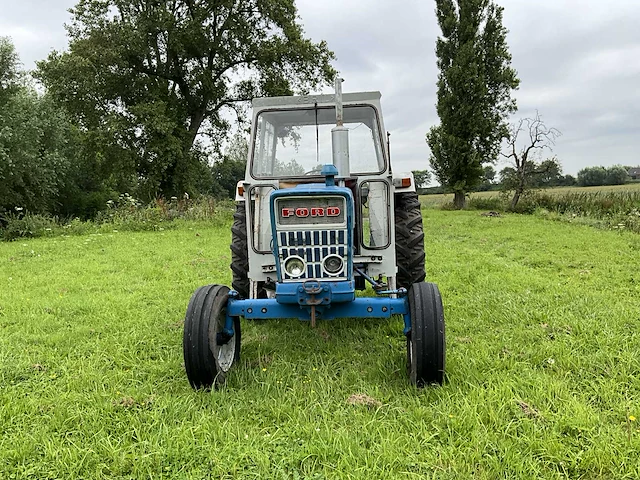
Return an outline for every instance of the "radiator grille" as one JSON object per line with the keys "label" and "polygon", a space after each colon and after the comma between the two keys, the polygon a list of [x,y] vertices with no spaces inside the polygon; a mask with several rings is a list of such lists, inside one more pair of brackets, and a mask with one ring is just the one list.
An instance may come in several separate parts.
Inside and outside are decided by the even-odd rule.
{"label": "radiator grille", "polygon": [[[279,232],[278,252],[281,260],[281,273],[284,281],[296,281],[312,279],[322,279],[343,280],[347,279],[347,232],[345,228],[336,230],[319,230],[283,231]],[[284,261],[291,255],[299,256],[306,261],[306,271],[301,277],[291,277],[284,271]],[[345,266],[344,270],[338,275],[330,275],[323,270],[322,262],[327,256],[333,254],[341,257]]]}

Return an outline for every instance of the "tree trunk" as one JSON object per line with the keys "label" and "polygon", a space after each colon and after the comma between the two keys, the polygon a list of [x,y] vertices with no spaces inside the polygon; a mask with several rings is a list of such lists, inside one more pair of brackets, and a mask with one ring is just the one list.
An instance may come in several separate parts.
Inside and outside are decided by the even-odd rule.
{"label": "tree trunk", "polygon": [[525,190],[525,186],[526,178],[522,175],[515,189],[513,198],[512,199],[510,207],[510,210],[514,211],[518,203],[520,198],[524,192]]}
{"label": "tree trunk", "polygon": [[466,196],[464,191],[454,191],[454,207],[459,210],[464,208],[466,205]]}
{"label": "tree trunk", "polygon": [[521,194],[521,193],[517,188],[516,191],[515,190],[514,195],[511,201],[510,208],[511,211],[514,211],[519,201]]}
{"label": "tree trunk", "polygon": [[187,135],[184,144],[183,143],[184,152],[188,153],[192,148],[200,128],[205,118],[206,111],[205,107],[201,107],[196,111],[191,114],[190,119],[190,123],[187,131]]}

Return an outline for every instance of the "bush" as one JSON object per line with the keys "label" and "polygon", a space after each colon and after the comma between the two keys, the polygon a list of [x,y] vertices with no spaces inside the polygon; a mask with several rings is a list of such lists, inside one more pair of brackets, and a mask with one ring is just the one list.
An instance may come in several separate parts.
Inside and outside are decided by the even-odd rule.
{"label": "bush", "polygon": [[626,169],[620,165],[615,165],[607,168],[601,166],[584,168],[578,172],[577,180],[578,186],[591,186],[614,185],[622,185],[626,183],[630,180]]}
{"label": "bush", "polygon": [[607,174],[605,180],[605,185],[622,185],[626,183],[630,178],[627,171],[624,167],[620,165],[616,165],[607,169]]}
{"label": "bush", "polygon": [[5,225],[0,233],[3,240],[10,241],[19,238],[32,238],[39,237],[52,233],[57,226],[57,219],[45,215],[37,214],[30,214],[10,213],[4,215],[2,220]]}
{"label": "bush", "polygon": [[504,201],[498,196],[492,196],[488,197],[474,197],[470,198],[467,204],[467,209],[481,210],[504,211],[505,207]]}
{"label": "bush", "polygon": [[606,171],[604,167],[588,167],[579,171],[577,175],[577,181],[579,186],[599,186],[604,185],[605,180],[606,176]]}

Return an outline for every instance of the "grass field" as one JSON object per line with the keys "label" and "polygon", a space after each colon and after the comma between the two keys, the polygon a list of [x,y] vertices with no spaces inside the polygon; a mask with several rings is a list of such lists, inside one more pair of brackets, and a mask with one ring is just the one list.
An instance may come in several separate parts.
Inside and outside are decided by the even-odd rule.
{"label": "grass field", "polygon": [[401,321],[337,321],[312,328],[298,321],[242,322],[242,360],[221,391],[193,392],[182,367],[182,321],[189,297],[196,288],[207,283],[230,283],[229,229],[185,222],[180,228],[161,232],[109,233],[0,243],[0,479],[109,478],[221,478],[512,479],[640,479],[640,357],[640,236],[625,232],[606,231],[527,216],[484,217],[475,212],[424,211],[428,277],[439,284],[445,302],[448,382],[442,387],[417,390],[410,385],[404,372],[405,350]]}
{"label": "grass field", "polygon": [[[556,187],[547,189],[535,190],[542,193],[556,196],[560,196],[568,194],[583,194],[606,193],[613,192],[617,193],[628,192],[640,192],[640,182],[636,182],[623,185],[588,187]],[[439,194],[421,195],[420,198],[422,204],[429,207],[436,207],[444,204],[453,202],[453,193],[449,194]],[[501,192],[493,191],[475,192],[470,194],[470,198],[485,198],[498,197]]]}

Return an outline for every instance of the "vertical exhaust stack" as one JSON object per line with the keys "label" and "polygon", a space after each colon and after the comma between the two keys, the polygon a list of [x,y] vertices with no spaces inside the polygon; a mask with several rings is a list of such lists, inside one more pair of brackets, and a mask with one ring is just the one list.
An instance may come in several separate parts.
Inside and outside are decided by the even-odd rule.
{"label": "vertical exhaust stack", "polygon": [[336,167],[338,171],[338,178],[346,178],[350,176],[349,147],[348,128],[344,127],[343,122],[342,87],[343,80],[336,75],[335,84],[336,120],[336,126],[332,130],[332,147],[333,163]]}

